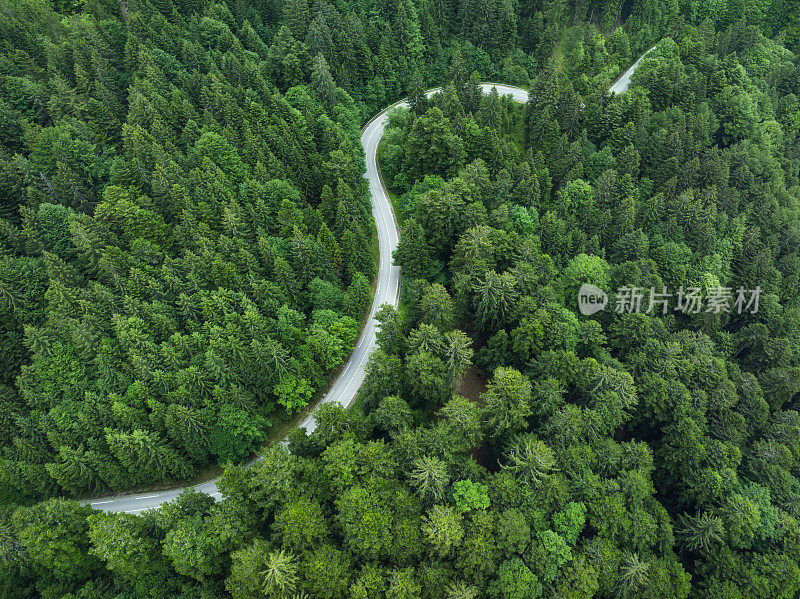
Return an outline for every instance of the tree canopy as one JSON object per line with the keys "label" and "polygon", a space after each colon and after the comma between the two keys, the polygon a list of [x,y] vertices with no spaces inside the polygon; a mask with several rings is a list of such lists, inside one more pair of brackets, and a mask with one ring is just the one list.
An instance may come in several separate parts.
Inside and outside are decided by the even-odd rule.
{"label": "tree canopy", "polygon": [[[800,137],[800,9],[784,0],[619,1],[400,0],[396,2],[276,0],[0,0],[0,533],[0,596],[80,599],[347,598],[369,599],[598,598],[792,598],[800,592],[800,295]],[[359,126],[404,95],[412,109],[391,111],[377,156],[403,231],[394,262],[402,268],[401,306],[379,309],[377,343],[354,409],[323,405],[314,432],[296,431],[248,468],[238,465],[314,397],[348,355],[370,301],[375,265],[372,221]],[[215,463],[223,466],[219,499],[191,490],[157,510],[105,514],[70,498],[188,479]],[[529,88],[525,107],[478,85],[487,79]],[[577,293],[586,284],[607,294],[605,309],[585,315]],[[606,93],[613,79],[652,46],[623,94]],[[759,289],[758,304],[736,294]]]}

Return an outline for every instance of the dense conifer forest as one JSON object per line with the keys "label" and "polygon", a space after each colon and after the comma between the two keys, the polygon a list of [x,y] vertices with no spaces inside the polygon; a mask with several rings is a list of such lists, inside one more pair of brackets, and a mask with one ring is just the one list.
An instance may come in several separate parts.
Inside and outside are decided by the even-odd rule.
{"label": "dense conifer forest", "polygon": [[286,59],[276,59],[246,18],[237,20],[225,5],[209,5],[202,16],[186,7],[185,19],[162,6],[128,4],[127,23],[112,6],[92,6],[66,18],[45,4],[5,5],[2,17],[3,69],[0,102],[4,124],[0,168],[2,324],[0,383],[2,457],[0,479],[18,494],[35,497],[105,491],[190,476],[210,462],[244,459],[268,431],[273,415],[290,414],[305,405],[349,352],[371,298],[370,279],[374,275],[373,230],[359,138],[361,112],[344,89],[336,86],[323,55],[297,72],[312,82],[289,89],[282,82]]}
{"label": "dense conifer forest", "polygon": [[[797,598],[800,580],[800,4],[786,0],[379,0],[222,0],[0,0],[0,597],[53,599],[303,599],[742,599]],[[380,309],[378,343],[353,409],[324,405],[312,434],[297,429],[248,468],[239,465],[326,386],[332,372],[347,359],[372,298],[376,245],[359,130],[373,115],[405,95],[410,107],[392,110],[377,155],[403,233],[393,259],[402,269],[401,304]],[[161,509],[106,514],[73,499],[190,478],[221,464],[220,500],[192,490]],[[579,310],[580,289],[588,284],[607,293],[607,307],[588,316]],[[530,89],[525,107],[478,86],[486,80]],[[628,92],[608,94],[614,79],[645,52]],[[675,309],[688,289],[697,290],[698,310]],[[676,293],[668,307],[651,301],[661,290]]]}

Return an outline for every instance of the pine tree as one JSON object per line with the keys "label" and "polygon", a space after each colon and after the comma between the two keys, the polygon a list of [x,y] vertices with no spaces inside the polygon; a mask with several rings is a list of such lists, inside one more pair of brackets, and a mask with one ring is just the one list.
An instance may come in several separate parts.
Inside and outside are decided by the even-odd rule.
{"label": "pine tree", "polygon": [[465,110],[474,114],[479,110],[482,93],[480,83],[480,79],[476,71],[473,71],[465,85],[464,90],[464,98],[463,102]]}
{"label": "pine tree", "polygon": [[342,237],[342,250],[346,281],[352,281],[358,272],[362,273],[370,280],[375,274],[375,265],[368,237],[364,234],[363,230],[357,223],[353,223],[352,226],[346,229]]}
{"label": "pine tree", "polygon": [[258,35],[248,20],[244,20],[239,34],[239,38],[246,49],[259,55],[261,59],[266,59],[268,53],[268,49],[261,38]]}
{"label": "pine tree", "polygon": [[369,306],[372,296],[372,291],[368,280],[363,274],[359,272],[354,277],[347,291],[344,303],[345,313],[358,322],[362,319]]}
{"label": "pine tree", "polygon": [[208,453],[206,437],[208,430],[208,423],[202,411],[178,404],[172,404],[167,407],[164,422],[168,435],[195,461],[201,463],[208,459]]}
{"label": "pine tree", "polygon": [[550,476],[555,468],[556,462],[552,450],[541,441],[530,435],[525,435],[514,440],[506,454],[506,462],[502,467],[514,473],[515,479],[522,484],[531,485],[537,485]]}
{"label": "pine tree", "polygon": [[430,251],[423,228],[413,219],[408,219],[404,224],[399,244],[393,255],[394,262],[401,267],[404,276],[408,280],[427,278],[432,266]]}
{"label": "pine tree", "polygon": [[280,228],[280,233],[282,237],[288,238],[294,234],[295,228],[305,234],[305,225],[303,221],[303,213],[294,202],[288,199],[284,199],[279,210],[277,218],[277,223]]}
{"label": "pine tree", "polygon": [[449,377],[451,381],[451,386],[455,389],[461,376],[469,365],[473,356],[472,341],[464,332],[456,330],[445,333],[444,355]]}
{"label": "pine tree", "polygon": [[314,60],[311,77],[311,85],[323,105],[330,111],[336,103],[336,86],[332,76],[331,76],[328,64],[323,55],[319,53]]}
{"label": "pine tree", "polygon": [[448,118],[453,125],[454,131],[460,135],[463,135],[464,126],[463,121],[465,116],[465,112],[456,87],[452,82],[444,88],[439,101],[439,106],[446,118]]}
{"label": "pine tree", "polygon": [[650,564],[648,562],[641,560],[637,553],[628,553],[623,557],[617,580],[617,590],[618,596],[622,599],[635,596],[647,584],[649,577]]}
{"label": "pine tree", "polygon": [[301,287],[295,271],[292,267],[284,258],[277,256],[275,260],[274,274],[275,280],[286,296],[293,305],[296,304]]}
{"label": "pine tree", "polygon": [[435,174],[447,178],[454,177],[466,158],[462,140],[454,134],[450,123],[439,109],[434,107],[415,120],[411,131],[408,135],[405,158],[402,169],[411,177],[415,179],[420,179],[426,174]]}
{"label": "pine tree", "polygon": [[724,527],[722,519],[707,512],[703,512],[702,514],[696,517],[692,517],[685,514],[680,518],[680,528],[678,533],[688,550],[707,552],[712,550],[715,545],[723,544],[724,536]]}
{"label": "pine tree", "polygon": [[332,226],[336,218],[338,205],[337,199],[330,186],[326,184],[323,187],[321,192],[319,210],[322,217],[327,225]]}
{"label": "pine tree", "polygon": [[463,94],[464,85],[466,84],[468,76],[460,48],[457,48],[453,54],[449,70],[449,77],[455,88],[459,93]]}
{"label": "pine tree", "polygon": [[500,105],[499,93],[497,91],[496,87],[493,87],[489,95],[484,97],[481,103],[481,108],[478,115],[478,119],[484,127],[488,127],[495,131],[499,129],[501,125],[502,109]]}
{"label": "pine tree", "polygon": [[292,86],[304,83],[307,76],[308,61],[309,59],[307,49],[304,43],[298,42],[288,27],[283,26],[276,35],[270,47],[266,63],[276,84],[281,90],[285,90]]}
{"label": "pine tree", "polygon": [[317,241],[322,247],[327,260],[334,273],[339,273],[342,263],[342,253],[339,244],[325,223],[322,223],[317,236]]}
{"label": "pine tree", "polygon": [[416,492],[422,500],[431,503],[440,502],[444,497],[445,490],[449,483],[450,479],[446,463],[435,457],[425,456],[414,461],[414,469],[410,474],[410,481]]}
{"label": "pine tree", "polygon": [[334,44],[332,35],[329,27],[321,11],[319,11],[309,27],[305,42],[308,47],[310,52],[315,56],[321,54],[329,60],[334,57]]}
{"label": "pine tree", "polygon": [[284,21],[288,27],[295,39],[301,40],[305,38],[310,20],[309,8],[307,0],[285,0],[283,11]]}
{"label": "pine tree", "polygon": [[494,45],[496,54],[498,58],[509,55],[514,49],[518,35],[517,16],[513,0],[501,0],[497,9],[499,13],[495,29],[496,41]]}
{"label": "pine tree", "polygon": [[423,79],[419,69],[415,69],[409,88],[408,102],[412,112],[417,115],[423,114],[427,108],[428,101],[425,92],[426,91]]}
{"label": "pine tree", "polygon": [[291,552],[281,550],[270,552],[265,564],[265,568],[261,575],[264,581],[263,591],[268,595],[287,596],[295,589],[298,578],[297,574],[298,568],[295,557]]}
{"label": "pine tree", "polygon": [[447,599],[476,599],[479,595],[479,590],[473,586],[463,582],[455,582],[449,584],[446,590],[446,595]]}
{"label": "pine tree", "polygon": [[97,475],[91,467],[91,458],[81,450],[74,450],[65,446],[59,447],[58,462],[46,464],[47,471],[60,487],[68,492],[77,494],[91,490],[97,482]]}

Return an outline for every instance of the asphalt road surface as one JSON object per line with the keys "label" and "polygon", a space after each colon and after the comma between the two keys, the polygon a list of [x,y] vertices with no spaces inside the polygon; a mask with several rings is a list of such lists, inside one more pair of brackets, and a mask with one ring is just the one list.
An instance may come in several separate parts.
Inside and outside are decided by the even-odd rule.
{"label": "asphalt road surface", "polygon": [[[368,321],[361,334],[354,350],[339,376],[319,404],[333,402],[349,407],[363,381],[367,362],[376,342],[376,322],[374,318],[376,311],[385,303],[396,306],[399,298],[400,268],[392,264],[392,254],[398,243],[399,231],[388,194],[381,177],[377,162],[377,148],[385,127],[389,111],[395,107],[406,107],[407,103],[402,101],[388,107],[371,120],[363,129],[361,139],[366,154],[366,172],[379,242],[380,260],[375,294]],[[221,496],[216,484],[216,479],[202,484],[166,491],[115,495],[84,502],[102,511],[136,513],[155,508],[178,497],[182,492],[189,488],[204,492],[218,500]],[[496,87],[500,96],[511,95],[516,102],[525,103],[529,97],[527,91],[517,87],[487,83],[481,85],[484,92],[490,92],[492,87]],[[638,65],[638,60],[609,90],[619,93],[627,89],[631,73]],[[313,412],[299,425],[311,433],[315,427]],[[428,95],[436,93],[439,89],[429,90]]]}
{"label": "asphalt road surface", "polygon": [[629,87],[632,74],[638,66],[641,61],[654,48],[651,48],[646,52],[628,69],[621,76],[609,89],[609,93],[614,93],[619,94],[625,92]]}

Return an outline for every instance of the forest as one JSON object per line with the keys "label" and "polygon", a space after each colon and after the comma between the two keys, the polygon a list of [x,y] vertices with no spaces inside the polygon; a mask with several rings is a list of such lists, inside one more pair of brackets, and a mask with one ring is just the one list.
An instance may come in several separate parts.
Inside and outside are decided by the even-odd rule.
{"label": "forest", "polygon": [[6,218],[0,221],[0,270],[2,341],[0,385],[2,457],[0,475],[9,496],[37,497],[113,490],[191,476],[210,463],[245,459],[268,433],[272,418],[290,415],[307,404],[349,352],[371,298],[370,280],[375,272],[372,223],[359,138],[360,111],[348,93],[335,85],[327,61],[320,55],[311,67],[312,82],[281,92],[274,83],[281,68],[247,20],[237,24],[228,7],[216,5],[185,23],[173,24],[159,13],[132,12],[128,22],[81,13],[66,21],[45,5],[22,4],[3,13],[2,146],[0,157],[0,206]]}
{"label": "forest", "polygon": [[[347,599],[661,599],[793,599],[800,588],[800,4],[785,0],[335,0],[175,0],[0,0],[0,597],[55,599]],[[380,110],[406,95],[410,107],[392,110],[377,155],[402,231],[394,262],[402,268],[401,306],[380,308],[377,344],[353,409],[323,405],[312,433],[294,429],[284,446],[271,433],[314,400],[349,354],[372,299],[376,244],[359,129]],[[220,500],[192,490],[158,509],[131,514],[98,512],[80,498],[189,479],[221,466]],[[697,289],[704,300],[721,290],[762,290],[757,310],[636,310],[616,310],[623,289]],[[578,311],[578,290],[588,283],[609,294],[609,307],[588,317]],[[526,106],[479,87],[486,80],[528,88]],[[608,94],[610,83],[645,52],[626,93]]]}

